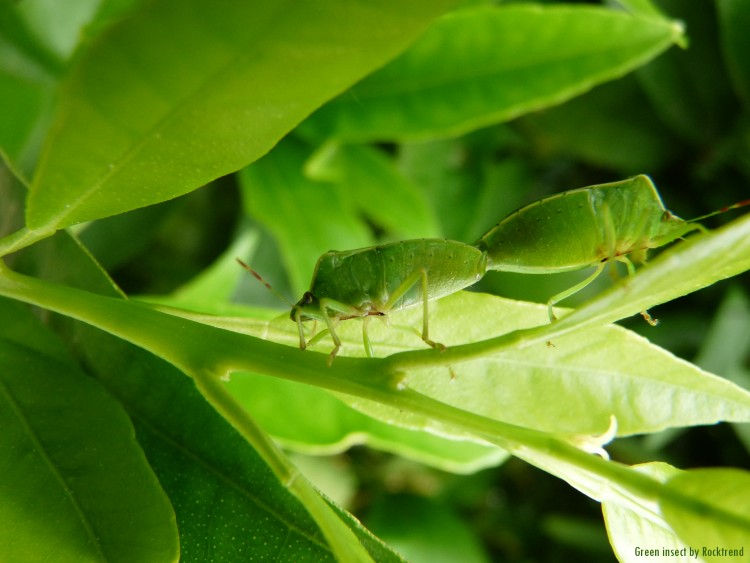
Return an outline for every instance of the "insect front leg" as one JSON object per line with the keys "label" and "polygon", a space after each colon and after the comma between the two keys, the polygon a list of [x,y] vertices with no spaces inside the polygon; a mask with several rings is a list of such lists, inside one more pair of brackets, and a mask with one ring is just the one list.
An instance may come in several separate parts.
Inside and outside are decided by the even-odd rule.
{"label": "insect front leg", "polygon": [[309,342],[305,340],[304,327],[302,319],[302,308],[294,308],[294,322],[297,324],[299,336],[299,346],[301,350],[305,350],[308,345],[312,346],[324,336],[329,331],[324,330],[317,334],[315,334],[317,323],[316,319],[313,322],[312,336]]}
{"label": "insect front leg", "polygon": [[301,308],[295,307],[294,311],[294,315],[295,321],[298,327],[299,337],[299,341],[300,341],[299,345],[301,350],[306,350],[306,343],[304,335],[304,331],[301,316],[302,313]]}
{"label": "insect front leg", "polygon": [[334,347],[329,356],[327,364],[331,366],[341,346],[341,342],[334,328],[332,320],[329,311],[343,314],[343,316],[350,316],[357,317],[363,315],[359,309],[329,298],[322,298],[320,301],[320,310],[329,331],[334,342]]}
{"label": "insect front leg", "polygon": [[[629,277],[635,275],[635,267],[632,261],[625,255],[617,257],[618,261],[622,262],[626,265]],[[644,319],[652,326],[656,326],[658,323],[658,319],[654,319],[648,312],[646,309],[640,312],[640,313]]]}

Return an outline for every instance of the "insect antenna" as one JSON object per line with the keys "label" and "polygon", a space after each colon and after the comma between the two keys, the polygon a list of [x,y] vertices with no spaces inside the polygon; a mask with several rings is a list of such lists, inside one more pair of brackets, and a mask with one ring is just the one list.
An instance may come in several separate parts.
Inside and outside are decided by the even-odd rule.
{"label": "insect antenna", "polygon": [[294,307],[294,304],[292,303],[280,293],[271,286],[260,274],[250,267],[244,262],[238,258],[235,258],[238,263],[246,270],[250,273],[269,290],[277,297],[285,303],[289,305],[290,307]]}
{"label": "insect antenna", "polygon": [[716,210],[712,212],[686,221],[686,222],[690,223],[698,221],[724,213],[731,210],[743,207],[750,205],[750,198],[731,205],[725,206]]}

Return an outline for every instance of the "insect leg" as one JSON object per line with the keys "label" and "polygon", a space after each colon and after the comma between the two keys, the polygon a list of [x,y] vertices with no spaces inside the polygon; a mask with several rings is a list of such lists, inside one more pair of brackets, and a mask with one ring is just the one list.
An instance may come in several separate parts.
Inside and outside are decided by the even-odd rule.
{"label": "insect leg", "polygon": [[370,317],[369,315],[364,317],[363,322],[363,342],[365,350],[367,357],[372,358],[373,356],[373,351],[370,339],[368,333],[368,324]]}
{"label": "insect leg", "polygon": [[329,334],[329,330],[325,327],[324,329],[317,333],[311,338],[309,340],[307,343],[308,346],[313,346],[323,339],[324,338]]}
{"label": "insect leg", "polygon": [[423,302],[423,327],[422,340],[430,346],[441,350],[445,350],[445,346],[428,338],[428,321],[429,317],[428,312],[428,304],[429,300],[428,293],[428,279],[426,270],[422,269],[421,272],[422,292]]}
{"label": "insect leg", "polygon": [[304,335],[304,326],[301,317],[302,311],[300,307],[295,307],[294,312],[294,318],[298,328],[300,345],[299,345],[301,350],[305,350],[308,346],[312,346],[323,338],[329,331],[325,329],[315,335],[317,320],[314,321],[312,332],[313,337],[307,342]]}
{"label": "insect leg", "polygon": [[299,345],[301,350],[306,350],[306,344],[302,322],[301,317],[301,309],[295,306],[294,312],[294,316],[296,324],[297,323],[299,335],[300,343]]}
{"label": "insect leg", "polygon": [[635,273],[635,267],[632,261],[625,255],[616,256],[616,260],[625,264],[627,268],[628,274],[629,276],[633,276]]}
{"label": "insect leg", "polygon": [[613,219],[609,205],[603,203],[601,207],[601,217],[603,222],[602,227],[602,233],[607,251],[607,260],[609,260],[616,256],[616,241],[617,235]]}
{"label": "insect leg", "polygon": [[393,307],[418,281],[421,281],[421,287],[423,302],[423,328],[421,338],[425,343],[434,348],[444,349],[445,346],[429,339],[428,332],[428,308],[429,294],[428,275],[425,269],[421,268],[408,276],[396,289],[390,296],[387,302],[383,308],[386,311]]}
{"label": "insect leg", "polygon": [[573,295],[584,288],[596,279],[601,273],[608,261],[604,260],[599,263],[595,271],[590,276],[566,290],[551,297],[547,303],[550,322],[554,321],[556,318],[553,312],[553,305]]}
{"label": "insect leg", "polygon": [[331,317],[328,313],[329,311],[343,313],[350,316],[361,316],[362,314],[359,310],[354,307],[347,305],[335,300],[327,298],[320,298],[320,309],[324,320],[334,342],[334,347],[329,355],[328,366],[332,365],[333,361],[341,346],[340,339],[335,331]]}
{"label": "insect leg", "polygon": [[[617,260],[624,263],[627,268],[629,276],[635,275],[635,267],[631,260],[625,255],[617,257]],[[658,319],[653,319],[646,309],[640,312],[640,313],[646,321],[652,326],[656,326],[658,323]]]}

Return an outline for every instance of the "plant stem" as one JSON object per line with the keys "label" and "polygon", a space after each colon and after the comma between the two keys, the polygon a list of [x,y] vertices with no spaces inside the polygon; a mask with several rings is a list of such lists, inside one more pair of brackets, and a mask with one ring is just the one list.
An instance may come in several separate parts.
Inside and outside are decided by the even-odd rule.
{"label": "plant stem", "polygon": [[33,230],[23,227],[23,228],[0,239],[0,258],[29,246],[42,239],[49,237],[55,233],[54,229]]}

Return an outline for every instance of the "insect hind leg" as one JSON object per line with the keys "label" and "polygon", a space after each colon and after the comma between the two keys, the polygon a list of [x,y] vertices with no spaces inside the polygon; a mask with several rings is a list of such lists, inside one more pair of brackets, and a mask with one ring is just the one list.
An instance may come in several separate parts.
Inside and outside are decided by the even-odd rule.
{"label": "insect hind leg", "polygon": [[428,274],[425,268],[420,268],[408,276],[396,289],[390,296],[386,304],[383,308],[386,311],[390,310],[417,282],[420,282],[423,305],[423,324],[421,338],[425,343],[434,348],[441,350],[446,349],[444,345],[429,338],[428,304],[429,300],[428,287]]}
{"label": "insect hind leg", "polygon": [[594,281],[602,272],[605,266],[612,260],[617,258],[616,251],[616,246],[617,236],[615,224],[609,205],[604,201],[600,208],[600,212],[598,218],[598,228],[600,239],[603,245],[603,257],[592,274],[580,282],[564,291],[552,296],[547,303],[550,322],[554,321],[556,317],[553,310],[553,306],[563,300],[568,298],[582,290]]}
{"label": "insect hind leg", "polygon": [[368,325],[370,317],[369,315],[363,318],[363,328],[362,326],[363,343],[366,355],[369,359],[373,357],[373,350],[371,342],[369,337],[368,330]]}
{"label": "insect hind leg", "polygon": [[595,280],[600,275],[607,263],[607,260],[603,260],[598,265],[594,272],[589,276],[580,282],[571,287],[566,290],[555,295],[550,298],[547,303],[550,322],[554,321],[556,317],[553,310],[553,306],[561,301],[570,297],[583,289]]}

